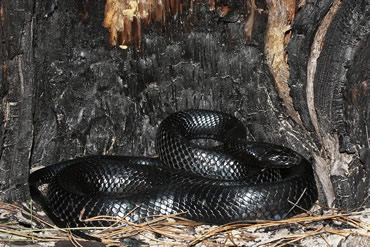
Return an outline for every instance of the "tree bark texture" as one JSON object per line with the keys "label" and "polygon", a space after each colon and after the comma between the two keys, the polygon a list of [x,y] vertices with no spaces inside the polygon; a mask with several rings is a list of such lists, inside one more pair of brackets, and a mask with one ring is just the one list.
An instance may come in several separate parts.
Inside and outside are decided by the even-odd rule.
{"label": "tree bark texture", "polygon": [[[155,155],[154,143],[156,130],[161,120],[170,113],[189,108],[213,109],[228,112],[238,117],[246,124],[249,140],[269,142],[291,147],[313,161],[321,194],[320,202],[347,209],[369,205],[369,192],[370,153],[369,149],[370,47],[370,2],[366,0],[356,1],[348,0],[338,1],[320,0],[308,1],[302,6],[297,6],[293,20],[282,33],[289,32],[285,54],[288,71],[284,87],[279,87],[273,60],[266,56],[266,35],[271,19],[272,8],[268,1],[258,1],[247,4],[243,1],[218,1],[214,9],[210,9],[208,1],[196,1],[192,10],[167,18],[166,23],[143,25],[140,49],[134,46],[123,49],[108,45],[109,31],[102,26],[105,0],[81,1],[1,0],[1,57],[2,61],[0,94],[1,98],[0,167],[0,201],[25,200],[29,198],[27,181],[30,167],[50,165],[62,160],[92,154]],[[254,20],[247,23],[253,28],[247,39],[245,22],[252,13]],[[219,6],[228,6],[229,10],[225,15],[217,11]],[[328,29],[323,27],[327,21]]]}
{"label": "tree bark texture", "polygon": [[2,103],[0,107],[0,117],[1,121],[0,130],[0,201],[15,200],[25,200],[29,198],[28,191],[28,179],[32,150],[34,139],[34,118],[33,113],[36,94],[35,90],[35,76],[34,39],[35,19],[32,1],[14,0],[16,1],[1,1],[1,32],[0,36],[2,43],[0,54],[2,62],[0,92]]}

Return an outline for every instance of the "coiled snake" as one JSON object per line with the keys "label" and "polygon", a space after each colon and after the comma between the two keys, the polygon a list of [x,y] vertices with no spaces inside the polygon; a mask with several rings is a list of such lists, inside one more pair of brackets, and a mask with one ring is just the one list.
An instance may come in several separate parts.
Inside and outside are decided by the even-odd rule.
{"label": "coiled snake", "polygon": [[[245,140],[246,133],[243,124],[237,118],[224,113],[205,110],[187,110],[172,114],[161,122],[157,133],[156,148],[159,158],[120,156],[93,156],[62,162],[36,171],[30,175],[30,186],[32,198],[40,203],[49,216],[57,225],[73,227],[94,225],[103,226],[108,223],[101,221],[87,222],[78,220],[81,213],[83,219],[99,215],[106,215],[123,217],[127,220],[139,222],[151,219],[155,215],[163,215],[184,212],[182,216],[196,221],[219,224],[243,220],[270,219],[275,220],[287,218],[311,208],[317,197],[317,190],[311,165],[304,157],[288,148],[267,143],[249,142]],[[199,138],[219,140],[223,145],[215,147],[203,147],[190,140]],[[47,185],[46,193],[41,192],[38,187],[43,184]]]}

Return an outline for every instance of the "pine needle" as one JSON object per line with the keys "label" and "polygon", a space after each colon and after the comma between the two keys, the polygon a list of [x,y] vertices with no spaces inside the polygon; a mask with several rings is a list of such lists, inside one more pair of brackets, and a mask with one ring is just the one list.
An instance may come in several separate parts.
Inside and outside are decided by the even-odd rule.
{"label": "pine needle", "polygon": [[[132,238],[144,241],[152,246],[185,246],[205,245],[220,246],[234,246],[250,244],[256,246],[278,246],[299,245],[302,241],[313,238],[321,239],[325,244],[329,245],[328,236],[335,235],[343,238],[352,235],[357,235],[370,238],[370,223],[362,221],[361,217],[369,214],[370,208],[360,211],[348,212],[332,209],[327,209],[325,214],[319,216],[320,209],[310,214],[299,215],[285,220],[275,221],[235,222],[219,226],[204,225],[182,218],[181,213],[163,216],[159,215],[150,217],[147,221],[142,223],[128,222],[123,218],[108,216],[98,216],[87,219],[82,219],[83,211],[80,216],[81,220],[87,222],[103,221],[108,222],[109,227],[89,227],[59,228],[47,222],[36,215],[34,210],[0,202],[0,216],[7,215],[6,221],[0,224],[0,241],[24,241],[33,243],[38,242],[54,242],[62,240],[70,241],[72,245],[78,247],[83,246],[81,241],[86,241],[73,235],[73,230],[78,230],[98,239],[107,244],[120,245],[120,241],[126,238]],[[23,220],[17,219],[20,215],[29,216],[30,227],[26,227]],[[269,237],[262,237],[266,233]],[[129,213],[135,212],[136,208]],[[291,227],[295,231],[290,231]]]}

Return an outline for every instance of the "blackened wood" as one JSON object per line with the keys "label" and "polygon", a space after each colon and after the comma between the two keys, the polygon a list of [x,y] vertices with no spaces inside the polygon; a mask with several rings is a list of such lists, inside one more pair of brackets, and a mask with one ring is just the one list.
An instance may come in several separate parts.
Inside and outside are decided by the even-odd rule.
{"label": "blackened wood", "polygon": [[306,4],[303,9],[299,11],[292,25],[292,37],[287,47],[288,61],[290,68],[290,73],[289,84],[291,92],[291,95],[294,99],[294,106],[299,113],[306,130],[310,132],[314,132],[314,128],[312,124],[308,109],[306,94],[308,60],[310,55],[312,43],[316,32],[320,23],[328,11],[332,3],[332,0],[326,0],[322,1],[311,1]]}
{"label": "blackened wood", "polygon": [[34,19],[33,16],[33,1],[13,0],[15,1],[1,0],[1,7],[2,14],[1,19],[1,39],[2,43],[1,52],[2,68],[0,94],[2,99],[0,113],[2,120],[1,126],[0,169],[0,201],[5,201],[24,200],[28,199],[28,186],[27,182],[28,178],[33,141],[33,103],[35,99],[34,88],[35,73],[34,75],[33,38]]}
{"label": "blackened wood", "polygon": [[[322,132],[328,133],[335,131],[341,138],[341,151],[350,153],[355,151],[353,146],[360,137],[359,144],[365,144],[366,140],[365,126],[367,123],[360,121],[359,116],[354,116],[351,112],[346,110],[346,105],[351,104],[344,96],[350,94],[349,90],[356,84],[369,78],[367,73],[362,73],[369,68],[360,62],[355,63],[358,56],[363,60],[369,57],[370,50],[366,46],[370,28],[370,23],[367,18],[370,12],[370,5],[368,1],[364,0],[362,1],[344,1],[330,25],[322,52],[318,61],[318,65],[315,80],[315,103],[318,114]],[[362,104],[358,110],[360,116],[368,110],[368,104]],[[347,113],[356,118],[353,123],[353,119],[347,119]],[[362,96],[365,103],[368,99],[368,94]],[[361,133],[359,133],[355,127],[361,128]],[[358,52],[364,53],[361,56]],[[357,132],[355,136],[353,131]],[[352,125],[356,122],[356,126]]]}
{"label": "blackened wood", "polygon": [[[370,24],[368,16],[370,15],[370,2],[366,0],[360,1],[343,1],[329,28],[325,38],[325,44],[318,60],[317,69],[314,84],[315,102],[316,110],[318,115],[321,135],[325,137],[330,135],[339,141],[339,147],[334,147],[339,153],[330,152],[334,145],[324,140],[323,154],[328,159],[334,160],[330,169],[331,176],[336,198],[335,205],[341,208],[354,208],[369,204],[370,185],[369,162],[368,158],[359,158],[369,152],[369,138],[367,130],[370,126],[369,114],[370,96],[369,86],[370,82],[369,66],[370,62]],[[336,165],[335,160],[343,159],[348,161]]]}

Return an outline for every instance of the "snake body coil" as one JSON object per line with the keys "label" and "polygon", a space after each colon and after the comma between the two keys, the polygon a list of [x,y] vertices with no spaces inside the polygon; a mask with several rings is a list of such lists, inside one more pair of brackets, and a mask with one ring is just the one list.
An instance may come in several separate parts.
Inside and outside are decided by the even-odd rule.
{"label": "snake body coil", "polygon": [[[318,196],[311,164],[299,154],[287,148],[271,144],[250,142],[245,141],[246,134],[243,124],[237,119],[225,113],[202,110],[188,110],[171,114],[161,124],[157,133],[156,146],[159,158],[120,156],[92,156],[63,162],[38,170],[30,175],[30,186],[32,198],[41,204],[49,216],[57,225],[74,227],[83,226],[105,226],[105,221],[86,222],[79,219],[80,215],[84,219],[100,215],[121,216],[127,220],[139,222],[149,220],[156,215],[164,215],[185,212],[182,216],[196,221],[219,224],[242,220],[271,219],[283,219],[310,209]],[[223,142],[222,146],[205,148],[190,141],[197,138],[213,139]],[[48,184],[46,193],[41,192],[38,187],[43,184]]]}

